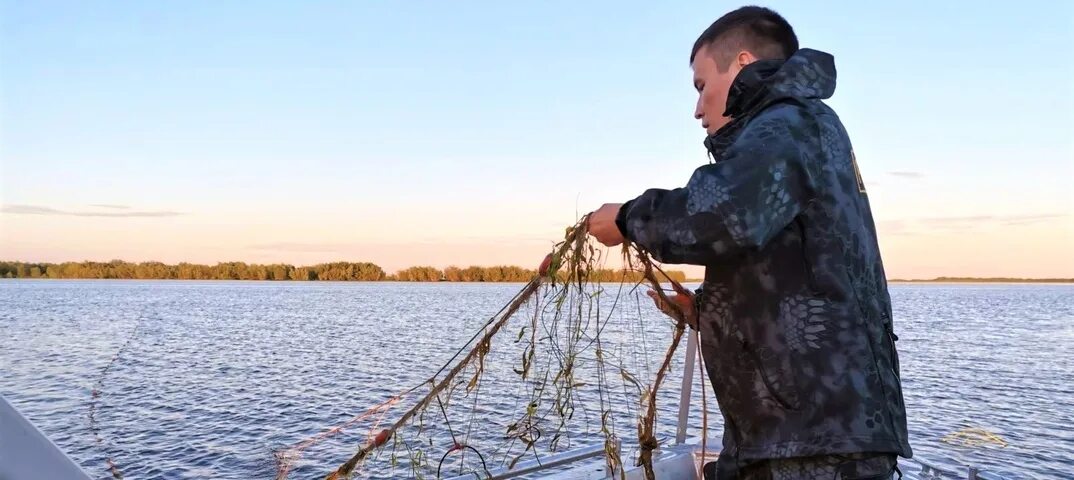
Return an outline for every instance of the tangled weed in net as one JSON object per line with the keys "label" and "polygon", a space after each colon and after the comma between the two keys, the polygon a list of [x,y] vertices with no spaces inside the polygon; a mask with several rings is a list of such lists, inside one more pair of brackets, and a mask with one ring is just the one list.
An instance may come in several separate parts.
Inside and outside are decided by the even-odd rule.
{"label": "tangled weed in net", "polygon": [[[614,279],[602,267],[601,251],[588,238],[585,219],[567,229],[564,240],[554,247],[546,269],[533,278],[456,353],[446,364],[425,381],[341,425],[276,454],[278,479],[286,478],[302,452],[322,440],[351,428],[369,431],[358,451],[326,476],[331,479],[358,477],[397,478],[439,478],[473,474],[482,479],[552,453],[601,442],[606,468],[617,477],[625,477],[622,440],[627,439],[638,448],[637,462],[652,480],[652,451],[659,446],[654,431],[658,393],[685,328],[685,315],[666,297],[661,284],[668,283],[681,292],[683,288],[661,271],[639,247],[628,243],[622,247],[625,269]],[[649,362],[644,331],[640,301],[635,312],[627,305],[629,297],[637,300],[636,287],[647,285],[672,308],[673,318],[661,362]],[[373,418],[386,419],[383,429]]]}
{"label": "tangled weed in net", "polygon": [[1001,448],[1007,447],[1008,443],[1001,437],[983,428],[967,427],[943,436],[940,441],[948,444],[965,447],[976,447],[993,446]]}

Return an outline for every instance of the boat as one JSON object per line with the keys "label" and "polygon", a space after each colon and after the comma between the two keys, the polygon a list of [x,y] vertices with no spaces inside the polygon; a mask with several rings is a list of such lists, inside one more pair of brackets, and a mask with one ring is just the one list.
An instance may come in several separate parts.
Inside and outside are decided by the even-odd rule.
{"label": "boat", "polygon": [[[92,477],[4,398],[0,394],[0,480],[48,479],[53,480],[84,480]],[[653,467],[656,478],[662,480],[702,480],[703,465],[718,458],[721,441],[706,439],[703,452],[700,437],[687,435],[694,362],[685,362],[685,368],[681,387],[676,439],[654,452]],[[492,471],[479,477],[475,474],[452,477],[451,480],[468,480],[485,479],[498,480],[527,478],[547,480],[600,480],[620,477],[619,472],[609,472],[604,461],[605,446],[601,443],[554,453],[535,460],[519,463],[509,470]],[[963,472],[955,472],[935,467],[915,454],[915,459],[901,459],[899,468],[906,480],[928,479],[1006,480],[1001,476],[972,467]],[[627,480],[645,480],[645,471],[639,466],[627,466],[622,472]],[[696,336],[687,336],[686,358],[693,358],[697,350]]]}

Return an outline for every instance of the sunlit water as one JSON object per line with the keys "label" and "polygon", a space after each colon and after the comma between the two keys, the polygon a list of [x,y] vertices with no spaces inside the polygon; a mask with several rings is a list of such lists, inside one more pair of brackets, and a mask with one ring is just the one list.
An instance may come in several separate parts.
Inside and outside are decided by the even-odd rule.
{"label": "sunlit water", "polygon": [[[105,458],[113,458],[126,478],[271,478],[277,473],[273,452],[294,445],[426,379],[522,287],[518,284],[465,284],[69,281],[0,281],[0,392],[95,477],[110,478]],[[968,464],[1011,478],[1070,478],[1074,461],[1074,285],[892,285],[892,292],[913,447],[921,459],[950,472],[963,472]],[[630,348],[619,353],[644,381],[662,358],[671,328],[648,304],[626,301],[624,326],[605,333]],[[353,454],[366,432],[345,432],[307,449],[290,478],[319,478]],[[519,406],[494,390],[516,378],[509,363],[489,368],[488,406],[477,423],[492,431],[504,426]],[[682,365],[681,352],[661,396],[658,437],[673,438]],[[1007,443],[958,447],[941,441],[944,436],[969,428],[984,429]],[[101,385],[96,416],[102,443],[96,443],[88,418],[94,385]],[[720,422],[710,394],[709,437],[720,438]],[[699,385],[695,385],[691,434],[699,428]],[[122,351],[105,375],[101,372]]]}

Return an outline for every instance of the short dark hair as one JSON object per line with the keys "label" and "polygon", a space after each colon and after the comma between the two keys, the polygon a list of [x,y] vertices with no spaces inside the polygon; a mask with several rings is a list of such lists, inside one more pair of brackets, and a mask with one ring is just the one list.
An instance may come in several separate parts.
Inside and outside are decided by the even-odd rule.
{"label": "short dark hair", "polygon": [[792,27],[782,16],[768,8],[756,6],[745,6],[721,16],[705,30],[695,42],[689,59],[692,65],[699,50],[710,45],[717,44],[719,48],[713,49],[710,53],[717,62],[717,68],[722,71],[729,67],[734,55],[743,50],[748,51],[759,59],[787,59],[798,49],[798,40]]}

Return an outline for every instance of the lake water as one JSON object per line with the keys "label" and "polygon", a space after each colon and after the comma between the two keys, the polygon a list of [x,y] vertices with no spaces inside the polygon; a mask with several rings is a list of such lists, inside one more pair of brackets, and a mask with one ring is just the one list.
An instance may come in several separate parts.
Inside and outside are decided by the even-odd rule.
{"label": "lake water", "polygon": [[[276,472],[273,452],[298,443],[426,379],[522,287],[518,284],[320,283],[0,280],[0,392],[95,477],[110,479],[106,459],[112,457],[126,478],[272,478]],[[967,463],[1010,478],[1070,478],[1074,468],[1074,285],[892,285],[892,292],[913,447],[921,459],[943,470],[963,472]],[[645,339],[621,353],[649,379],[667,344],[669,324],[646,303],[628,303],[641,330],[618,329],[607,334],[620,340]],[[342,433],[308,448],[289,478],[321,478],[355,452],[364,431]],[[680,353],[660,398],[659,437],[673,436],[682,361]],[[1005,441],[973,446],[950,445],[943,437],[967,429],[982,429]],[[484,412],[490,429],[504,424],[496,415],[515,406],[503,400]],[[89,414],[94,386],[100,389],[95,414],[101,444],[90,427]],[[710,437],[720,436],[719,418],[710,394]],[[488,375],[505,380],[513,375],[509,366],[497,365]],[[691,422],[695,434],[701,419],[696,407]],[[697,384],[694,405],[701,403]]]}

